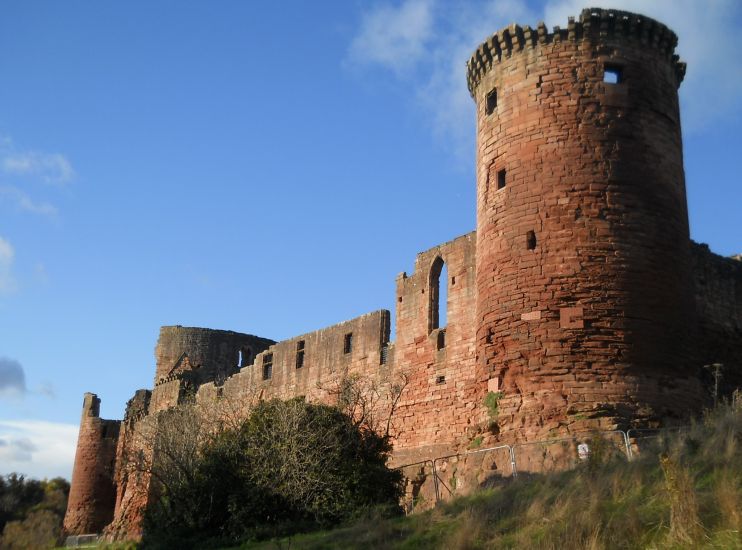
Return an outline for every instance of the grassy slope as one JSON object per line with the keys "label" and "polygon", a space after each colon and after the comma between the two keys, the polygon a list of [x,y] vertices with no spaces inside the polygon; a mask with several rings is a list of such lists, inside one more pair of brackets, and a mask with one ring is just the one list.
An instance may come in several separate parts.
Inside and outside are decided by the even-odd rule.
{"label": "grassy slope", "polygon": [[646,450],[632,462],[593,463],[580,470],[545,476],[523,476],[505,486],[451,501],[429,512],[391,520],[370,516],[344,528],[241,546],[250,549],[301,548],[315,549],[394,548],[402,549],[459,548],[532,548],[556,549],[587,548],[723,548],[742,549],[742,412],[721,408],[683,434],[656,441],[656,448]]}

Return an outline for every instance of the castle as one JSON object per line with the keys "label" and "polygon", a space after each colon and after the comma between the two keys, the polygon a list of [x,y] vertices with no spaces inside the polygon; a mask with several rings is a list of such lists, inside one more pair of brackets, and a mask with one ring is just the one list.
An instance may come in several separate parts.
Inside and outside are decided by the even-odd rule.
{"label": "castle", "polygon": [[[107,532],[124,536],[140,535],[142,511],[150,499],[149,479],[128,477],[119,464],[123,451],[146,422],[189,398],[206,405],[223,400],[246,404],[252,399],[301,396],[317,401],[332,401],[334,387],[349,376],[369,381],[378,398],[377,405],[391,411],[396,465],[460,450],[477,435],[491,442],[533,441],[560,434],[651,425],[682,418],[708,402],[707,363],[724,364],[723,385],[742,386],[742,260],[721,257],[689,239],[678,95],[686,67],[674,53],[677,37],[665,25],[639,14],[589,8],[563,28],[509,26],[484,41],[468,62],[467,81],[477,111],[477,230],[417,255],[413,274],[400,273],[396,281],[396,336],[390,340],[391,313],[385,309],[281,342],[235,332],[176,326],[162,327],[157,345],[154,389],[136,391],[121,421],[99,419],[97,396],[86,393],[65,527],[69,534]],[[497,422],[490,426],[484,401],[497,397]]]}

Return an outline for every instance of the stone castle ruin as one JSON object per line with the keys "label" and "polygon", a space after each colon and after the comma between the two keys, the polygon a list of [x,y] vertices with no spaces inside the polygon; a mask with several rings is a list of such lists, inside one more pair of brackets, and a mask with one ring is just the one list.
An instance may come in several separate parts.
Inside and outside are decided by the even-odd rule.
{"label": "stone castle ruin", "polygon": [[[96,395],[85,396],[65,529],[71,534],[106,532],[129,537],[140,535],[142,513],[151,495],[147,477],[128,477],[121,466],[121,455],[147,423],[189,399],[206,406],[227,400],[248,407],[251,400],[303,396],[312,401],[331,402],[344,379],[362,380],[376,390],[376,405],[390,413],[395,465],[438,457],[467,447],[475,436],[489,444],[535,441],[562,434],[645,426],[680,420],[709,402],[708,363],[723,363],[722,391],[742,385],[742,260],[720,257],[690,240],[683,165],[678,93],[686,68],[674,53],[677,36],[663,24],[635,13],[589,8],[564,28],[509,26],[484,41],[468,62],[467,81],[477,111],[477,230],[418,254],[413,273],[397,276],[395,297],[396,335],[390,340],[391,311],[381,310],[281,342],[236,332],[177,326],[162,327],[155,352],[156,368],[153,390],[138,390],[128,405],[123,421],[100,420]],[[494,423],[487,401],[497,403]]]}

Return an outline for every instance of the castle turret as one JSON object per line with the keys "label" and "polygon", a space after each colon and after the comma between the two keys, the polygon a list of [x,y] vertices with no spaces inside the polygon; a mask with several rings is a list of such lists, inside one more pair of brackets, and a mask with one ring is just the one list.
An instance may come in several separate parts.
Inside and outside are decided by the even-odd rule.
{"label": "castle turret", "polygon": [[252,364],[256,356],[276,342],[272,340],[238,332],[176,325],[161,327],[158,341],[155,350],[156,367],[155,378],[155,386],[151,400],[151,413],[169,408],[178,404],[190,394],[194,393],[201,384],[208,382],[216,382],[219,386],[229,377],[239,372],[240,368]]}
{"label": "castle turret", "polygon": [[85,393],[67,510],[64,520],[64,530],[66,534],[73,535],[98,533],[112,520],[115,502],[114,473],[120,421],[104,420],[99,417],[100,400],[95,394]]}
{"label": "castle turret", "polygon": [[499,403],[499,427],[507,439],[540,439],[555,431],[613,427],[628,418],[648,420],[680,415],[701,400],[693,357],[693,299],[688,243],[689,235],[677,90],[686,70],[674,52],[677,36],[665,26],[640,14],[589,8],[564,28],[548,32],[543,23],[535,29],[513,25],[493,35],[477,49],[468,64],[468,85],[477,107],[477,372],[482,387],[502,392]]}

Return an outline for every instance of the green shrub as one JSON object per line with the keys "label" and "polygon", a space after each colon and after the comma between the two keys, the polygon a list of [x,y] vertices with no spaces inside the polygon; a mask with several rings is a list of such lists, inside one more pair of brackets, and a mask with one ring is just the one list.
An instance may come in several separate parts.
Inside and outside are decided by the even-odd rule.
{"label": "green shrub", "polygon": [[274,400],[260,403],[240,427],[225,430],[206,440],[190,474],[163,481],[159,501],[149,508],[146,515],[144,547],[208,547],[209,540],[236,541],[261,538],[334,525],[354,517],[373,507],[382,506],[397,510],[401,492],[401,473],[387,469],[386,463],[391,447],[387,438],[359,427],[346,415],[334,407],[306,403],[302,398],[286,401]]}

